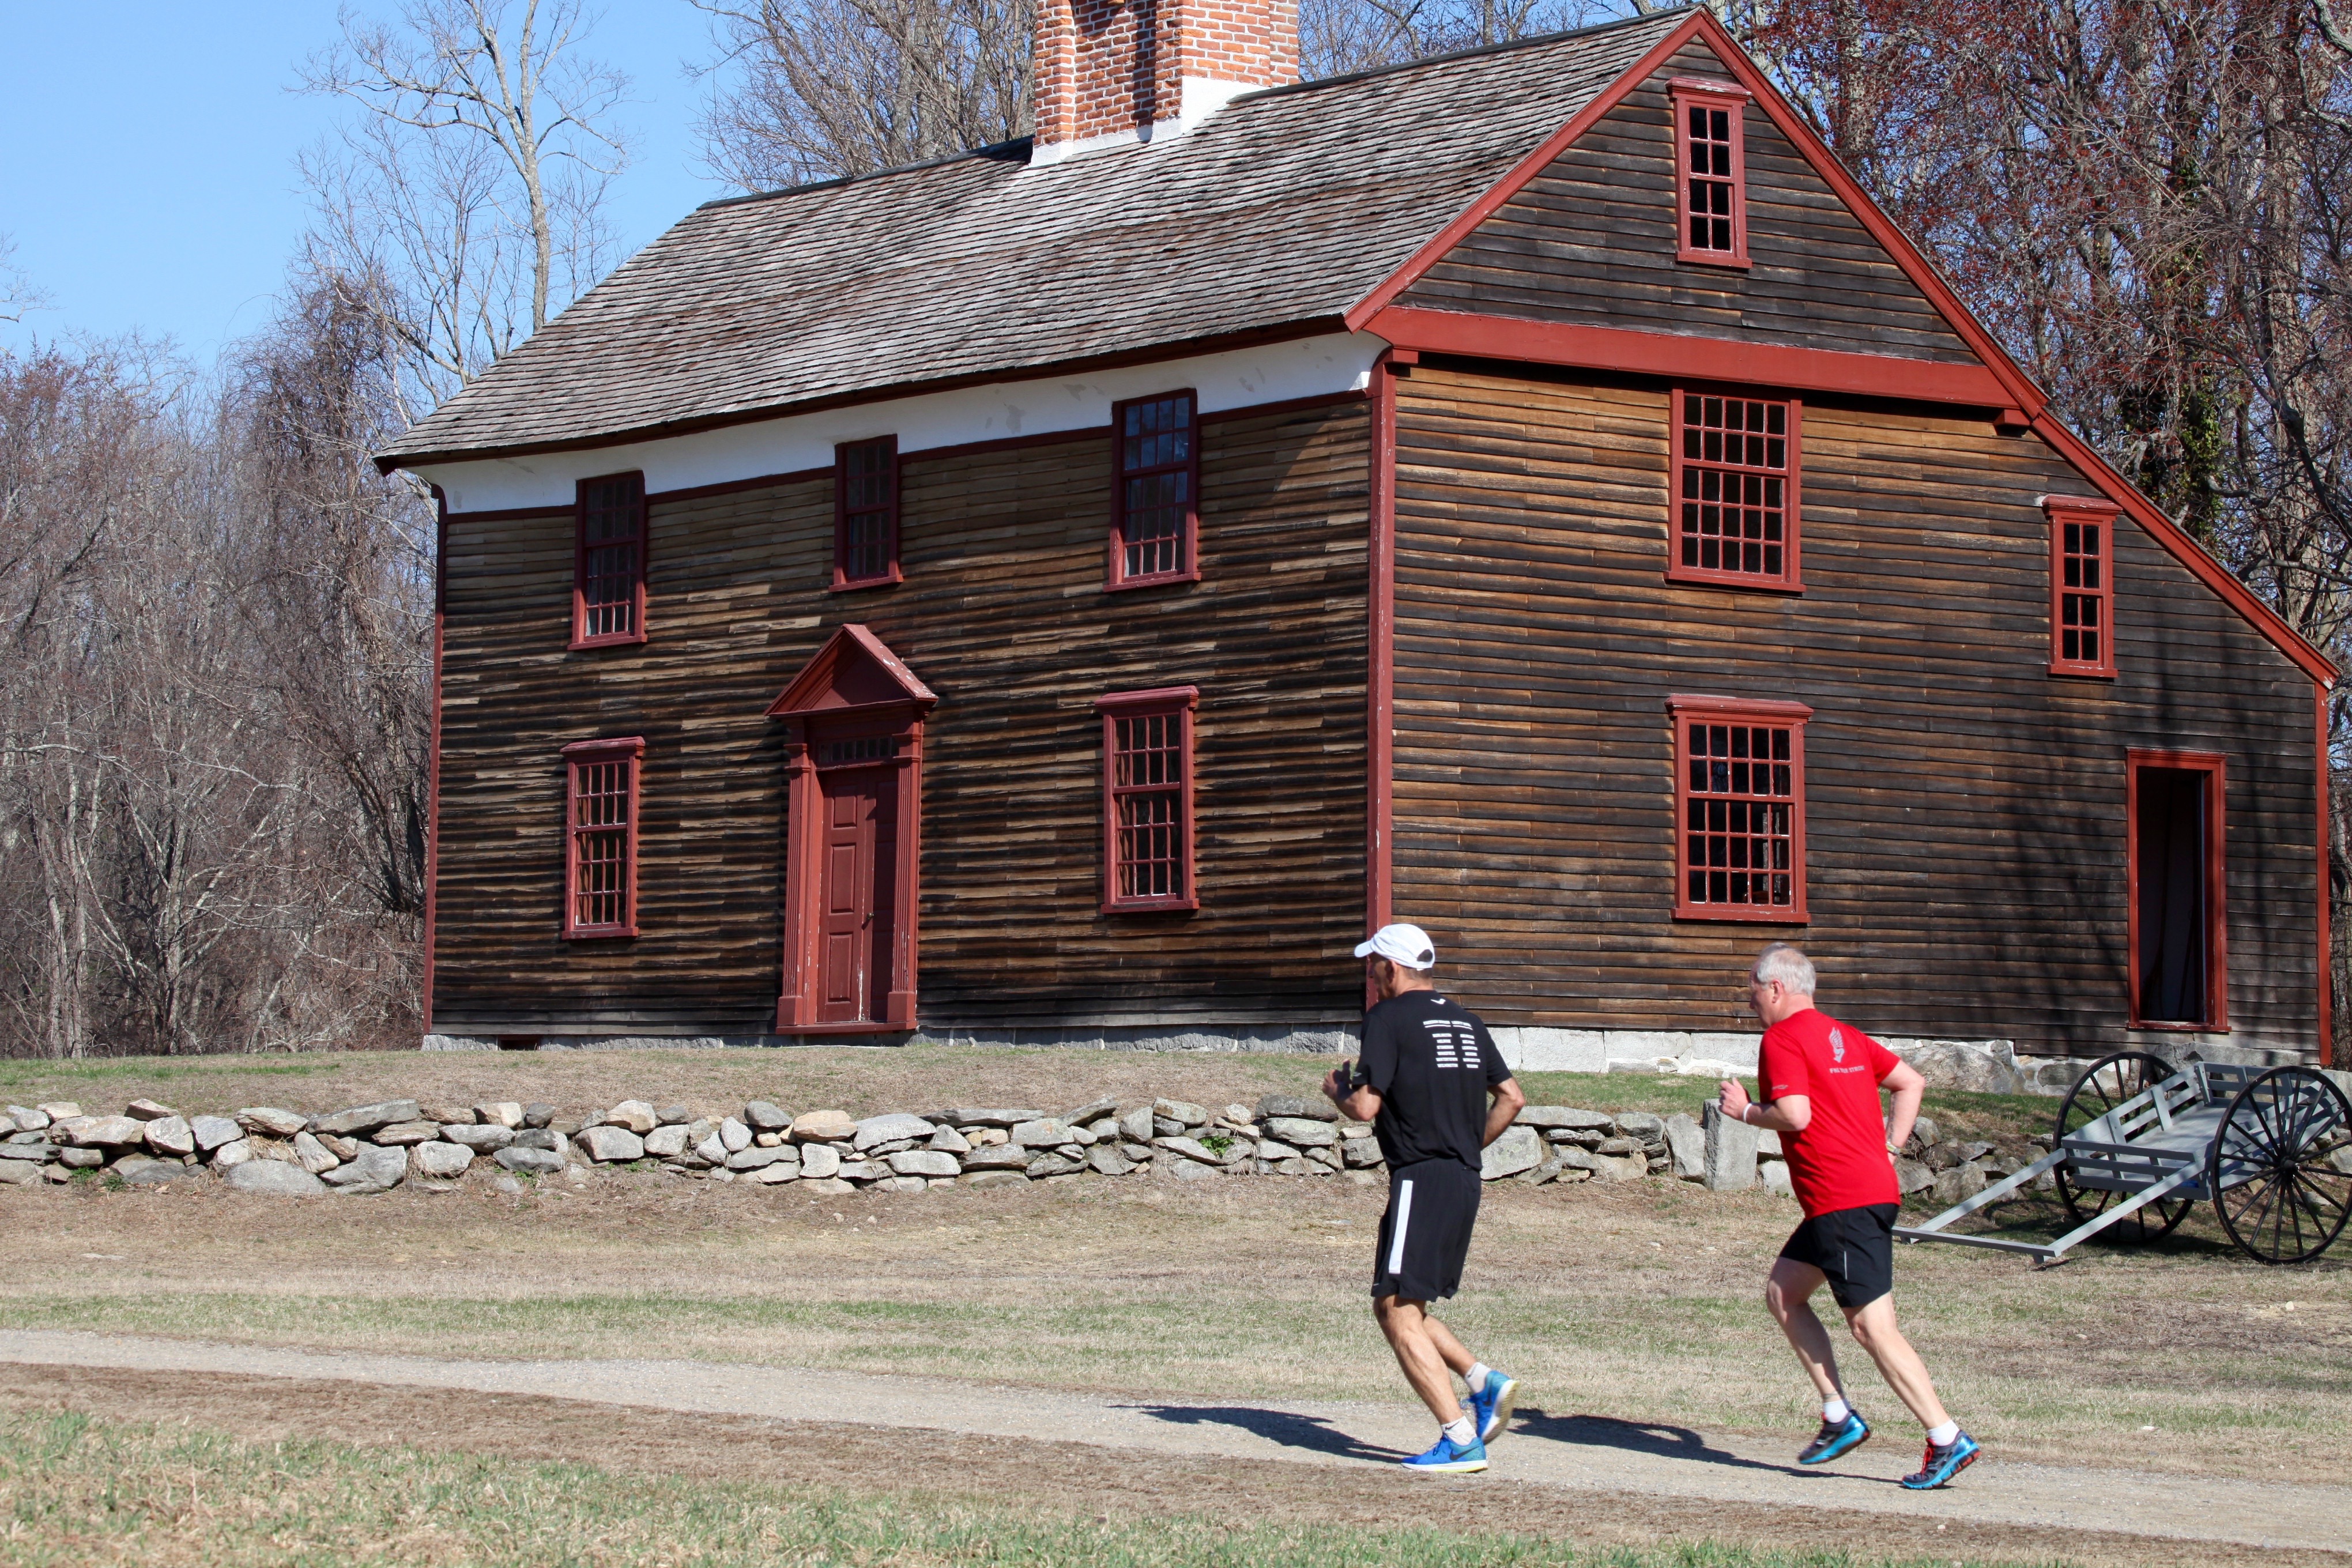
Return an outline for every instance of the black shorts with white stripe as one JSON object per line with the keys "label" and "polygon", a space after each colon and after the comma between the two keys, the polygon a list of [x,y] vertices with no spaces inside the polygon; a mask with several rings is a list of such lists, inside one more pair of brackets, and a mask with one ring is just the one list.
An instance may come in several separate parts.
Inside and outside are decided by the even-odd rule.
{"label": "black shorts with white stripe", "polygon": [[1390,1204],[1381,1222],[1371,1290],[1375,1300],[1392,1295],[1407,1300],[1426,1301],[1452,1298],[1459,1286],[1481,1198],[1481,1174],[1476,1169],[1449,1158],[1402,1166],[1391,1173]]}

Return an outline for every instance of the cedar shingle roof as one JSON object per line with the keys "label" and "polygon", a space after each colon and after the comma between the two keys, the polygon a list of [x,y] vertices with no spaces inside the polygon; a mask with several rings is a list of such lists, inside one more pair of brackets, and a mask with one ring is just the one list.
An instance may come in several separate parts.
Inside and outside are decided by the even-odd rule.
{"label": "cedar shingle roof", "polygon": [[890,172],[705,205],[671,228],[382,455],[407,463],[638,439],[890,394],[969,384],[1173,347],[1338,328],[1337,319],[1685,18],[1682,11],[1238,98],[1188,135],[1028,167],[1026,141]]}

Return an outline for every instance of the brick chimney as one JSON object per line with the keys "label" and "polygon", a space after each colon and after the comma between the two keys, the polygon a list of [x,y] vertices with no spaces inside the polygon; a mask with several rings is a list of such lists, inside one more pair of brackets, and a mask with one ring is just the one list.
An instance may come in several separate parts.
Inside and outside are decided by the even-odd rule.
{"label": "brick chimney", "polygon": [[1048,163],[1081,152],[1129,141],[1149,141],[1188,131],[1239,93],[1298,80],[1297,0],[1039,0],[1033,62],[1035,136],[1032,163]]}

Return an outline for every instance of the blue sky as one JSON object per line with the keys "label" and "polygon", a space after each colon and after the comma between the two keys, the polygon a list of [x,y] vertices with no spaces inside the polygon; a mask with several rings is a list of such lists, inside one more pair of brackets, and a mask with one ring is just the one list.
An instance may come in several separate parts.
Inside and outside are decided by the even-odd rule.
{"label": "blue sky", "polygon": [[[16,240],[16,262],[50,296],[51,307],[14,326],[0,322],[0,346],[21,348],[30,335],[143,333],[168,338],[205,366],[226,342],[262,327],[306,219],[292,159],[331,125],[340,109],[331,100],[290,92],[299,62],[337,37],[335,0],[240,0],[230,5],[75,0],[10,0],[0,10],[9,37],[10,89],[0,96],[0,231]],[[687,80],[681,65],[708,54],[707,18],[684,0],[608,0],[592,39],[592,52],[628,70],[635,84],[621,121],[635,132],[635,161],[615,184],[614,217],[627,251],[641,247],[698,202],[729,193],[698,173],[692,125],[706,85]],[[360,10],[390,16],[398,0],[364,0]]]}

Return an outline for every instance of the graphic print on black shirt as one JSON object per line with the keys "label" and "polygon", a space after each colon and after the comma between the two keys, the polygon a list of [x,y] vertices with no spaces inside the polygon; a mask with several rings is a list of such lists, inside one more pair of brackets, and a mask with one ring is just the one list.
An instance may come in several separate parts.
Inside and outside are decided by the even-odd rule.
{"label": "graphic print on black shirt", "polygon": [[1468,1010],[1433,992],[1417,990],[1376,1005],[1365,1016],[1361,1057],[1355,1080],[1383,1096],[1374,1130],[1390,1169],[1436,1159],[1452,1159],[1476,1169],[1481,1163],[1484,1131],[1489,1107],[1488,1089],[1512,1077],[1484,1024]]}

